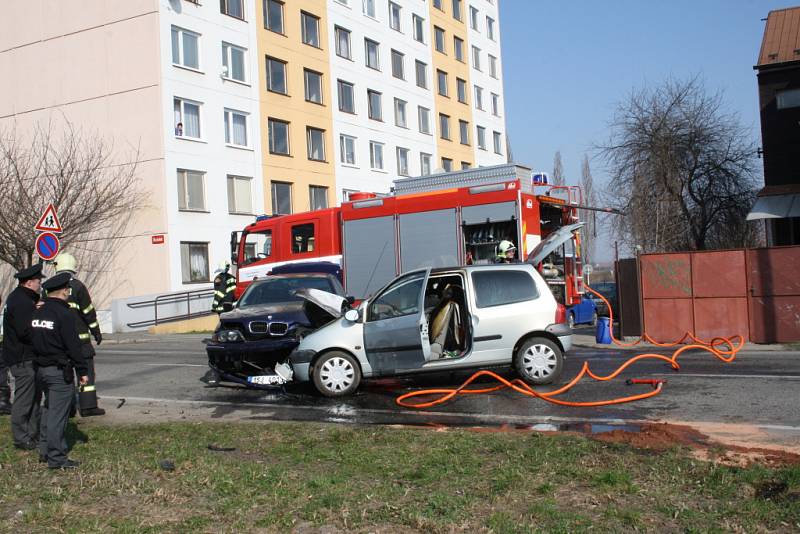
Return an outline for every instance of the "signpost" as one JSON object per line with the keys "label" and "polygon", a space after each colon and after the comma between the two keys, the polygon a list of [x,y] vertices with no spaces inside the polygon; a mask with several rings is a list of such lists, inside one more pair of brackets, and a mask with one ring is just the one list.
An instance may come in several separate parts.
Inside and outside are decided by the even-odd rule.
{"label": "signpost", "polygon": [[54,206],[50,202],[34,227],[34,231],[41,232],[37,237],[35,243],[36,252],[43,261],[52,261],[58,254],[60,247],[60,241],[56,234],[62,233],[62,228]]}

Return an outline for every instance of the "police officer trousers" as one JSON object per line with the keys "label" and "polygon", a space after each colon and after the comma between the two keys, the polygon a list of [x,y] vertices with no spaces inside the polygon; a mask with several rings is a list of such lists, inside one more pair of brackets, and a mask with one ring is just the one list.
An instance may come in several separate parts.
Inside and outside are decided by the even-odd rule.
{"label": "police officer trousers", "polygon": [[14,445],[23,446],[37,443],[39,435],[41,392],[36,379],[36,372],[33,362],[29,360],[12,365],[10,369],[14,379],[14,399],[11,412],[11,423]]}
{"label": "police officer trousers", "polygon": [[45,397],[45,403],[42,411],[40,431],[39,450],[40,455],[46,457],[49,467],[59,467],[64,464],[67,459],[67,445],[65,433],[71,407],[74,401],[75,389],[73,378],[67,383],[63,370],[55,366],[38,367],[37,376]]}

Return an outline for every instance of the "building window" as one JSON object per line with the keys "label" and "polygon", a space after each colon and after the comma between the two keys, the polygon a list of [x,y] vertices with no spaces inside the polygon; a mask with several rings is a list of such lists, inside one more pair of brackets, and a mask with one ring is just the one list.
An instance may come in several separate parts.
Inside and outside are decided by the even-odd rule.
{"label": "building window", "polygon": [[443,9],[442,0],[433,0],[433,5],[435,8],[443,11]]}
{"label": "building window", "polygon": [[432,155],[427,153],[420,153],[420,173],[423,177],[431,174],[431,161]]}
{"label": "building window", "polygon": [[492,114],[499,117],[500,116],[499,109],[500,111],[499,95],[492,92],[491,96],[492,104]]}
{"label": "building window", "polygon": [[376,70],[380,70],[379,61],[379,43],[376,42],[369,39],[365,39],[365,58],[366,66]]}
{"label": "building window", "polygon": [[401,99],[395,98],[394,101],[394,106],[395,122],[396,126],[407,128],[407,102]]}
{"label": "building window", "polygon": [[224,77],[228,79],[246,83],[246,71],[245,62],[246,49],[228,43],[222,42],[223,67]]}
{"label": "building window", "polygon": [[369,17],[376,18],[376,13],[375,0],[363,0],[362,9],[363,7],[363,13]]}
{"label": "building window", "polygon": [[373,141],[370,141],[370,165],[373,170],[384,170],[383,155],[383,150],[385,144]]}
{"label": "building window", "polygon": [[210,282],[209,274],[208,243],[200,242],[180,242],[181,258],[182,282],[186,284],[191,283]]}
{"label": "building window", "polygon": [[492,55],[488,55],[489,71],[489,73],[491,77],[496,79],[498,78],[497,69],[497,59],[496,57]]}
{"label": "building window", "polygon": [[382,94],[379,92],[371,90],[367,90],[368,98],[368,112],[369,118],[378,121],[382,121]]}
{"label": "building window", "polygon": [[479,31],[478,20],[478,9],[473,6],[470,6],[470,27],[472,30]]}
{"label": "building window", "polygon": [[453,18],[460,21],[462,20],[462,0],[452,0]]}
{"label": "building window", "polygon": [[354,137],[342,134],[340,137],[340,158],[342,163],[348,165],[356,165],[356,138]]}
{"label": "building window", "polygon": [[459,120],[459,133],[460,143],[464,145],[469,145],[469,123],[463,120]]}
{"label": "building window", "polygon": [[420,106],[418,108],[418,115],[419,129],[420,133],[431,135],[430,116],[430,109]]}
{"label": "building window", "polygon": [[248,147],[248,114],[236,110],[224,109],[224,117],[225,139],[226,144],[241,147]]}
{"label": "building window", "polygon": [[316,210],[328,208],[328,187],[310,185],[309,190],[310,210]]}
{"label": "building window", "polygon": [[267,86],[268,91],[284,94],[288,94],[286,70],[286,62],[272,57],[267,57],[266,60]]}
{"label": "building window", "polygon": [[397,31],[401,31],[401,7],[393,2],[389,2],[389,24],[392,29]]}
{"label": "building window", "polygon": [[486,18],[486,23],[487,35],[490,39],[494,41],[495,39],[495,34],[494,27],[495,23],[494,19],[488,16]]}
{"label": "building window", "polygon": [[253,213],[252,200],[251,178],[238,176],[228,175],[227,178],[228,204],[229,213],[234,214],[239,214],[250,215]]}
{"label": "building window", "polygon": [[465,80],[457,78],[457,98],[460,103],[467,104],[467,84]]}
{"label": "building window", "polygon": [[409,176],[409,158],[410,150],[406,148],[397,147],[397,171],[399,176]]}
{"label": "building window", "polygon": [[391,50],[391,54],[392,72],[393,77],[404,80],[404,54],[401,53],[395,50]]}
{"label": "building window", "polygon": [[437,82],[438,94],[442,96],[448,96],[448,87],[447,80],[448,74],[441,70],[437,70]]}
{"label": "building window", "polygon": [[284,23],[283,2],[276,0],[264,0],[263,6],[264,16],[264,28],[280,34],[284,34]]}
{"label": "building window", "polygon": [[200,111],[201,103],[187,100],[180,98],[174,98],[174,111],[175,133],[176,137],[182,137],[196,139],[201,139],[201,130]]}
{"label": "building window", "polygon": [[464,42],[461,38],[454,36],[454,54],[456,59],[461,62],[465,62],[464,49]]}
{"label": "building window", "polygon": [[178,204],[179,210],[186,211],[206,211],[205,186],[205,172],[179,169],[177,171],[178,197]]}
{"label": "building window", "polygon": [[350,196],[354,193],[356,193],[361,192],[357,190],[343,189],[342,190],[342,201],[345,202],[350,200]]}
{"label": "building window", "polygon": [[451,139],[450,134],[450,118],[448,115],[440,113],[439,115],[440,129],[440,136],[442,139],[449,140]]}
{"label": "building window", "polygon": [[272,215],[292,214],[291,188],[291,184],[289,183],[272,181],[271,184],[272,210]]}
{"label": "building window", "polygon": [[325,161],[325,151],[324,130],[307,126],[307,139],[308,159],[315,161]]}
{"label": "building window", "polygon": [[301,12],[301,30],[303,43],[307,44],[320,49],[319,24],[319,17],[305,12]]}
{"label": "building window", "polygon": [[427,77],[427,64],[419,60],[415,60],[416,85],[421,88],[426,89],[428,88]]}
{"label": "building window", "polygon": [[502,154],[502,140],[501,133],[497,131],[493,132],[494,152],[497,154]]}
{"label": "building window", "polygon": [[172,26],[171,30],[172,48],[172,64],[181,66],[192,69],[199,70],[199,34],[180,28]]}
{"label": "building window", "polygon": [[220,0],[220,7],[221,13],[243,20],[244,20],[243,5],[244,0]]}
{"label": "building window", "polygon": [[435,44],[435,48],[438,52],[446,54],[445,45],[445,31],[438,27],[434,27]]}
{"label": "building window", "polygon": [[413,36],[414,40],[424,44],[425,43],[424,32],[425,19],[415,14],[412,16],[413,22]]}
{"label": "building window", "polygon": [[351,59],[351,32],[343,28],[335,26],[336,50],[337,55],[346,59]]}
{"label": "building window", "polygon": [[476,70],[481,71],[480,60],[480,52],[481,52],[479,48],[475,46],[472,46],[472,54],[473,66]]}
{"label": "building window", "polygon": [[477,145],[479,149],[486,150],[486,131],[485,127],[477,126]]}
{"label": "building window", "polygon": [[453,160],[450,158],[441,157],[442,167],[442,169],[447,172],[451,172],[453,168]]}
{"label": "building window", "polygon": [[304,70],[305,100],[311,102],[321,104],[323,103],[322,77],[321,73],[307,69]]}
{"label": "building window", "polygon": [[780,91],[776,93],[776,105],[777,109],[784,109],[800,107],[800,89],[792,89],[788,90]]}
{"label": "building window", "polygon": [[338,89],[339,110],[344,112],[353,114],[355,113],[354,92],[354,84],[339,79],[337,83]]}
{"label": "building window", "polygon": [[471,166],[470,162],[462,161],[461,164],[461,169],[464,170],[468,170]]}
{"label": "building window", "polygon": [[289,122],[271,118],[268,118],[268,128],[269,150],[271,154],[290,155],[289,146]]}

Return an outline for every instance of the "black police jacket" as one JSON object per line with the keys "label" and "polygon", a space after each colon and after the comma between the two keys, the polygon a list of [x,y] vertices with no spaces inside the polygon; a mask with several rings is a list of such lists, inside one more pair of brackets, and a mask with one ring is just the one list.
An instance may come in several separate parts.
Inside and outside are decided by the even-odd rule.
{"label": "black police jacket", "polygon": [[35,355],[34,362],[40,366],[73,366],[80,377],[88,374],[88,366],[82,351],[74,316],[67,302],[57,298],[49,297],[44,299],[44,305],[35,311],[31,323],[32,339]]}
{"label": "black police jacket", "polygon": [[3,361],[9,366],[33,359],[34,355],[31,337],[31,322],[33,314],[36,308],[36,304],[40,298],[38,293],[26,287],[18,286],[7,297],[3,321]]}

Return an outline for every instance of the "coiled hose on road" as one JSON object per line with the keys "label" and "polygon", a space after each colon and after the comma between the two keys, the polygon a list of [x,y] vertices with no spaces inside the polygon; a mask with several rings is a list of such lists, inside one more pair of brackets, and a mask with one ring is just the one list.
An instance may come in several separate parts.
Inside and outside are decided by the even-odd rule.
{"label": "coiled hose on road", "polygon": [[[658,395],[663,389],[664,381],[653,379],[628,379],[627,384],[646,384],[652,386],[652,390],[639,394],[597,401],[579,402],[563,400],[557,397],[568,392],[586,376],[596,381],[608,381],[614,379],[627,368],[642,360],[658,360],[666,362],[676,371],[681,370],[677,360],[686,351],[697,349],[707,351],[724,363],[731,363],[744,345],[745,341],[743,336],[738,334],[729,338],[717,337],[709,341],[700,340],[692,333],[686,332],[680,340],[669,343],[661,343],[654,340],[645,332],[638,340],[631,343],[620,341],[613,334],[613,312],[609,303],[602,295],[588,286],[584,287],[605,302],[609,310],[610,333],[613,343],[622,347],[632,347],[644,342],[663,348],[683,345],[670,356],[653,353],[645,353],[634,356],[626,361],[610,374],[603,376],[593,373],[586,360],[577,375],[565,385],[553,391],[539,392],[519,378],[510,381],[491,371],[483,370],[476,372],[457,388],[436,388],[413,391],[400,396],[395,401],[400,407],[422,409],[440,405],[451,400],[460,395],[486,394],[509,388],[523,395],[541,399],[547,402],[563,406],[580,407],[594,407],[620,404],[645,399]],[[467,387],[481,377],[489,377],[497,381],[498,385],[484,388],[472,389]],[[412,402],[408,400],[416,397],[435,398],[424,402]],[[691,340],[691,344],[682,345],[686,340]]]}

